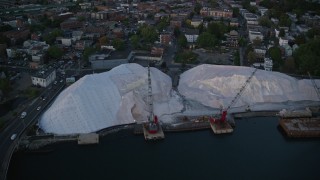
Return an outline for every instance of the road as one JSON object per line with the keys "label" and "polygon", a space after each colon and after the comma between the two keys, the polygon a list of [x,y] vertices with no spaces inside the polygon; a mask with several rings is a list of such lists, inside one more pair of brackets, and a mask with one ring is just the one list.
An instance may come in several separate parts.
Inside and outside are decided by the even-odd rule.
{"label": "road", "polygon": [[[34,123],[42,112],[50,103],[55,97],[64,87],[65,83],[58,81],[57,85],[52,85],[53,87],[49,87],[41,93],[40,97],[43,96],[46,100],[39,99],[39,97],[28,103],[24,105],[23,111],[28,113],[27,114],[24,119],[20,118],[21,111],[18,116],[10,121],[8,126],[2,131],[0,133],[0,160],[1,164],[0,175],[0,179],[6,179],[6,175],[12,154],[14,150],[17,146],[19,144],[19,140],[26,128]],[[17,134],[17,137],[13,140],[10,139],[13,134]],[[41,109],[37,110],[38,107],[41,107]]]}

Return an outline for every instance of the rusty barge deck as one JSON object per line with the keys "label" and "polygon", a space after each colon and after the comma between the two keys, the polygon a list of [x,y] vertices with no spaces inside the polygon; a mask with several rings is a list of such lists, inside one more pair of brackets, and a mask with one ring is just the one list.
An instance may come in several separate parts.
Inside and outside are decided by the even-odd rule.
{"label": "rusty barge deck", "polygon": [[320,118],[289,118],[291,119],[282,118],[279,123],[281,128],[282,128],[288,137],[292,137],[296,138],[303,137],[320,137]]}

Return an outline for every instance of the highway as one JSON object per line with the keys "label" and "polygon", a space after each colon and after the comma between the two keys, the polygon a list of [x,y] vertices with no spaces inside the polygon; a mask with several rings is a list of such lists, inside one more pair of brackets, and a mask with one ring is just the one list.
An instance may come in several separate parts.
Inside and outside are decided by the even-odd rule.
{"label": "highway", "polygon": [[[0,160],[1,164],[0,175],[0,180],[5,180],[8,168],[9,168],[10,160],[15,148],[19,145],[19,139],[21,138],[27,127],[35,123],[35,120],[37,120],[42,112],[51,102],[59,93],[65,86],[65,81],[61,82],[57,78],[58,83],[50,88],[47,88],[39,95],[45,97],[45,100],[38,97],[24,105],[23,106],[23,111],[28,113],[24,118],[20,118],[21,112],[18,113],[17,117],[11,120],[8,125],[4,130],[0,132]],[[17,137],[13,140],[10,139],[13,134],[17,134]],[[36,109],[41,106],[40,110]]]}

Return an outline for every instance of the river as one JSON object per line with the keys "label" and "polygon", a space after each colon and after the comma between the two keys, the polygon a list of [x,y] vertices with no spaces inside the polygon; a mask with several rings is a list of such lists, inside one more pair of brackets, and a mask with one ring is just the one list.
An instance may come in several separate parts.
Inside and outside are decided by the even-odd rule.
{"label": "river", "polygon": [[319,167],[320,159],[320,139],[289,139],[283,136],[278,127],[278,119],[273,117],[265,117],[263,118],[247,118],[236,121],[236,128],[233,134],[227,135],[215,135],[209,130],[165,134],[166,139],[155,142],[146,142],[142,136],[133,135],[132,131],[124,130],[107,136],[100,139],[100,144],[91,146],[79,146],[75,143],[64,143],[51,146],[55,151],[42,154],[18,153],[14,154],[9,170],[8,180],[24,179],[41,180],[99,179],[160,179],[181,179],[185,180],[198,179],[288,179],[320,179]]}

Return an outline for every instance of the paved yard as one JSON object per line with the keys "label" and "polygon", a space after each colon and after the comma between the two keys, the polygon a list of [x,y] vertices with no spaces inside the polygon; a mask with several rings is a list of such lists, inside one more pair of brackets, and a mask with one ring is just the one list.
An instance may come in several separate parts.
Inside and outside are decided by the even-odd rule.
{"label": "paved yard", "polygon": [[226,65],[232,65],[233,63],[233,62],[229,60],[231,53],[232,52],[224,53],[209,52],[202,49],[196,49],[192,52],[199,54],[198,59],[200,62],[200,64],[205,64],[203,63],[209,64]]}

